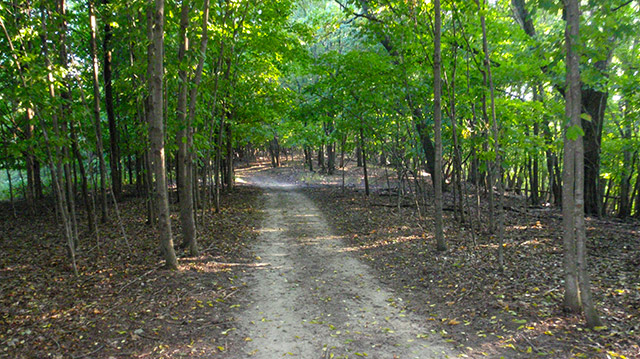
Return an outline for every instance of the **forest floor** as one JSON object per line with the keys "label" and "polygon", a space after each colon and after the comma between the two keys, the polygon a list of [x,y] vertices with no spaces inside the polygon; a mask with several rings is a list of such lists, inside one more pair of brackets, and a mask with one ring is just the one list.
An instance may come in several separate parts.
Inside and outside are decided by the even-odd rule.
{"label": "forest floor", "polygon": [[[459,224],[451,211],[445,212],[446,236],[450,250],[442,255],[434,252],[432,207],[417,206],[408,197],[399,208],[386,179],[391,170],[371,168],[372,195],[363,196],[361,168],[349,167],[343,178],[341,171],[332,176],[305,170],[297,161],[281,168],[251,167],[239,170],[238,186],[232,193],[223,195],[221,214],[206,212],[198,230],[203,255],[197,258],[181,258],[179,271],[161,270],[156,232],[147,224],[143,199],[126,196],[119,204],[122,221],[113,212],[109,222],[100,226],[99,240],[83,230],[78,277],[73,277],[53,211],[48,209],[30,215],[19,202],[15,219],[8,203],[0,206],[0,358],[270,358],[291,356],[303,358],[394,358],[482,357],[529,358],[640,358],[640,222],[587,219],[594,295],[606,326],[593,331],[586,329],[581,317],[561,312],[562,286],[561,215],[555,208],[528,208],[521,197],[508,197],[504,272],[497,271],[495,241],[482,229],[472,238],[470,227],[478,228],[478,222]],[[172,215],[175,234],[180,232],[175,204]],[[487,211],[480,207],[480,223],[486,228]],[[476,209],[468,208],[467,218],[476,216]]]}
{"label": "forest floor", "polygon": [[[37,214],[29,214],[23,203],[17,203],[15,219],[9,204],[0,205],[0,335],[0,358],[110,358],[200,358],[223,357],[228,347],[226,331],[233,327],[232,306],[245,284],[238,280],[243,270],[253,265],[254,260],[247,256],[257,234],[256,227],[261,220],[260,190],[242,185],[231,193],[222,196],[222,213],[207,212],[198,229],[201,256],[196,258],[180,258],[178,271],[162,270],[157,233],[147,222],[144,198],[126,197],[119,204],[121,221],[111,210],[109,222],[99,226],[99,239],[87,233],[84,218],[80,216],[82,245],[77,255],[79,276],[73,276],[52,206],[43,202]],[[172,208],[173,233],[180,234],[176,204]]]}
{"label": "forest floor", "polygon": [[[399,209],[397,199],[387,187],[394,187],[392,170],[376,167],[370,168],[372,192],[368,198],[364,194],[361,168],[348,166],[344,176],[339,170],[332,176],[306,171],[298,164],[270,170],[279,179],[305,187],[303,192],[318,206],[328,219],[330,227],[350,246],[349,250],[370,266],[381,280],[403,298],[401,306],[435,325],[433,335],[442,337],[460,350],[463,357],[528,358],[537,357],[564,358],[640,358],[640,221],[587,218],[589,262],[594,293],[605,326],[592,330],[586,329],[582,316],[565,314],[561,308],[563,292],[562,251],[562,219],[559,209],[547,207],[529,207],[522,196],[509,195],[505,201],[506,219],[505,267],[503,273],[497,270],[497,246],[493,237],[487,232],[488,216],[485,196],[479,212],[480,221],[469,221],[479,213],[475,207],[465,209],[467,221],[461,224],[455,219],[453,211],[445,211],[445,234],[449,249],[446,253],[436,253],[433,235],[433,207],[418,208],[410,196],[404,199]],[[452,201],[448,192],[446,208],[450,209]],[[479,233],[472,237],[471,226]],[[470,186],[466,193],[476,193]]]}

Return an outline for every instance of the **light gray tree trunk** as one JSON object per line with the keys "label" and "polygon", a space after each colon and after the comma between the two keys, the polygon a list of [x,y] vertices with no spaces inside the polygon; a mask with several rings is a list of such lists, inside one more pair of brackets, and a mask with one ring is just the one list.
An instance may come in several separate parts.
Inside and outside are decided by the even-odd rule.
{"label": "light gray tree trunk", "polygon": [[196,230],[193,209],[193,195],[192,164],[190,151],[190,147],[192,140],[191,132],[192,130],[191,125],[187,119],[187,110],[189,79],[185,57],[189,47],[189,39],[187,33],[189,22],[189,13],[190,3],[183,0],[181,8],[179,37],[180,41],[178,56],[179,72],[178,71],[179,85],[179,91],[177,105],[177,120],[180,129],[177,133],[176,141],[178,146],[177,161],[177,177],[180,212],[180,221],[182,226],[183,242],[189,249],[190,255],[194,256],[198,255],[198,251],[196,241]]}
{"label": "light gray tree trunk", "polygon": [[166,262],[166,269],[177,269],[177,260],[173,244],[173,238],[169,208],[165,158],[163,109],[163,78],[164,68],[163,64],[164,54],[164,0],[154,0],[150,7],[151,15],[151,24],[149,62],[149,92],[150,96],[149,107],[149,129],[150,149],[153,170],[155,177],[155,192],[156,206],[158,213],[158,231],[160,239],[160,248]]}
{"label": "light gray tree trunk", "polygon": [[565,31],[566,51],[567,84],[565,114],[569,121],[565,133],[564,169],[563,176],[563,215],[565,267],[565,307],[570,310],[576,312],[583,308],[587,324],[591,328],[602,325],[592,298],[587,262],[586,243],[586,234],[584,218],[585,203],[584,192],[584,152],[581,119],[581,83],[578,53],[580,13],[578,0],[565,0],[566,27]]}

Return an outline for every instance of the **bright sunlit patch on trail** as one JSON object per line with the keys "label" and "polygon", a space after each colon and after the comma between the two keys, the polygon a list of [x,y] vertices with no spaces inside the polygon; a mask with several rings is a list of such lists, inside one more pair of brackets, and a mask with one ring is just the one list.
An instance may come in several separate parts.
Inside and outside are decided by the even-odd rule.
{"label": "bright sunlit patch on trail", "polygon": [[258,230],[258,232],[263,233],[272,233],[281,232],[284,230],[281,228],[262,228]]}

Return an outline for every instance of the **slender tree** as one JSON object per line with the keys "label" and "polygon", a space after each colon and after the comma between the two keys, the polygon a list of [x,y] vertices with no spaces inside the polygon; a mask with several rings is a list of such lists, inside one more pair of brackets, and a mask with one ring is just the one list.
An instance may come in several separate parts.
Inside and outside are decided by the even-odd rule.
{"label": "slender tree", "polygon": [[587,264],[586,245],[586,234],[584,218],[584,153],[582,137],[581,110],[581,80],[580,75],[579,52],[580,34],[579,30],[580,20],[580,9],[578,0],[565,0],[566,27],[565,32],[566,60],[566,77],[567,81],[565,113],[567,121],[564,138],[563,201],[563,233],[565,280],[565,308],[573,312],[583,309],[588,327],[600,326],[601,322],[594,305],[590,287],[590,281]]}
{"label": "slender tree", "polygon": [[435,193],[435,234],[438,251],[446,251],[447,249],[443,231],[443,204],[442,161],[442,137],[441,133],[442,127],[442,90],[441,67],[441,9],[440,0],[434,0],[435,21],[434,28],[434,59],[433,63],[434,79],[434,103],[435,153],[434,187]]}
{"label": "slender tree", "polygon": [[107,115],[109,129],[110,149],[110,164],[112,184],[112,190],[117,198],[119,198],[122,190],[122,182],[120,164],[120,150],[119,145],[120,137],[117,125],[114,106],[113,85],[112,46],[113,32],[111,24],[111,17],[110,0],[102,0],[106,13],[106,18],[104,22],[103,53],[103,70],[105,101],[105,107]]}
{"label": "slender tree", "polygon": [[149,9],[151,20],[150,32],[149,61],[149,73],[148,84],[150,97],[149,102],[149,135],[153,172],[155,176],[156,207],[158,212],[158,230],[160,238],[160,247],[166,262],[166,269],[177,269],[177,260],[173,244],[173,239],[169,209],[167,181],[166,176],[164,133],[164,93],[163,88],[164,62],[164,0],[151,0]]}

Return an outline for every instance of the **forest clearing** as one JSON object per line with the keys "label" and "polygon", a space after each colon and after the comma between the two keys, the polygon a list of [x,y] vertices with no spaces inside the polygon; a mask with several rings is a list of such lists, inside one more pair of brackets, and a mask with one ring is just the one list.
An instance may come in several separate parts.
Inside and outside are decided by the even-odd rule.
{"label": "forest clearing", "polygon": [[499,358],[640,358],[640,37],[640,0],[446,0],[413,1],[375,0],[9,0],[0,4],[0,358],[220,357],[387,358],[492,357]]}

